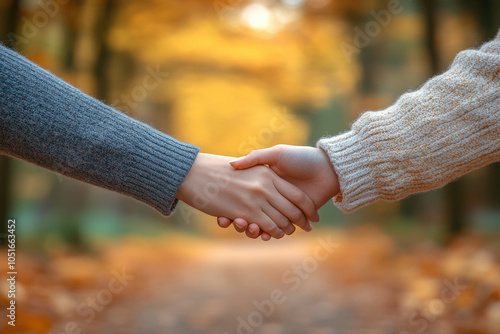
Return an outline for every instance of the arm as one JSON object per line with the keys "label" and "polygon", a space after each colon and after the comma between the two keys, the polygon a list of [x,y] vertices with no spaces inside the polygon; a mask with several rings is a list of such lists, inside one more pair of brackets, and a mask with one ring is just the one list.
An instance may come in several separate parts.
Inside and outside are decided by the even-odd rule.
{"label": "arm", "polygon": [[365,113],[355,122],[350,131],[334,137],[321,139],[317,145],[326,151],[338,175],[341,192],[335,196],[334,202],[343,212],[350,212],[379,200],[395,201],[414,193],[426,191],[440,187],[469,172],[500,159],[500,33],[496,39],[477,50],[467,50],[460,53],[448,71],[428,81],[417,91],[403,95],[394,105],[382,111]]}
{"label": "arm", "polygon": [[[464,174],[493,162],[500,160],[500,32],[496,39],[477,50],[468,50],[460,53],[448,71],[430,80],[417,91],[403,95],[394,105],[385,110],[365,113],[354,123],[350,131],[330,138],[322,138],[317,146],[327,153],[340,189],[334,196],[334,202],[343,212],[350,212],[379,200],[395,201],[414,193],[441,187]],[[280,157],[294,155],[294,164],[308,159],[302,158],[298,150],[288,147],[286,156],[281,149],[273,148],[254,152],[233,164],[234,168],[248,168],[258,163],[269,164],[271,168],[285,161]],[[315,189],[303,189],[314,201],[325,188],[321,186]],[[230,226],[230,220],[219,218],[219,224],[223,227]],[[304,172],[291,166],[289,171],[301,176]],[[239,220],[240,230],[247,227],[245,220]]]}
{"label": "arm", "polygon": [[[146,203],[167,216],[172,213],[178,201],[176,197],[209,214],[235,218],[241,216],[253,223],[258,223],[261,228],[277,238],[294,232],[293,222],[308,230],[311,226],[302,212],[306,212],[312,220],[316,214],[312,201],[294,186],[269,173],[265,168],[253,171],[233,171],[228,164],[229,158],[199,154],[197,147],[177,140],[125,115],[76,89],[14,52],[0,45],[0,152],[35,164],[70,177],[129,196]],[[225,183],[214,196],[210,196],[203,202],[199,202],[199,192],[215,182]]]}
{"label": "arm", "polygon": [[132,197],[149,205],[165,215],[170,215],[177,204],[176,194],[195,159],[199,150],[197,147],[174,139],[141,122],[135,120],[87,95],[56,77],[18,54],[0,45],[0,152],[35,164],[70,177]]}

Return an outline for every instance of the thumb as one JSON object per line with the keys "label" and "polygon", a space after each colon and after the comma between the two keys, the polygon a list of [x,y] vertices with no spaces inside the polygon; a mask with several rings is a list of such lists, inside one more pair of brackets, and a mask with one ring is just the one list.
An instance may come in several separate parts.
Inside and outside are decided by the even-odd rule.
{"label": "thumb", "polygon": [[246,156],[241,157],[233,160],[228,163],[235,169],[246,169],[258,165],[262,165],[266,164],[269,165],[273,165],[278,162],[279,158],[278,152],[273,148],[267,148],[265,149],[255,150],[251,152]]}

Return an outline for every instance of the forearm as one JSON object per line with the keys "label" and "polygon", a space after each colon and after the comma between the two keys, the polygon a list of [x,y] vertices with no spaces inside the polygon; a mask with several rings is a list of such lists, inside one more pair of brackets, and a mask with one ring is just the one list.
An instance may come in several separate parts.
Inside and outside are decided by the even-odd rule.
{"label": "forearm", "polygon": [[460,53],[449,70],[429,81],[417,91],[403,95],[394,105],[383,111],[364,113],[354,124],[350,131],[335,137],[321,139],[317,144],[328,154],[338,176],[340,185],[340,192],[333,200],[343,211],[349,212],[379,200],[395,201],[410,194],[440,187],[464,174],[500,159],[500,35],[495,40],[485,45],[479,50],[469,50]]}
{"label": "forearm", "polygon": [[73,178],[121,193],[146,203],[166,215],[171,213],[176,203],[175,197],[198,152],[198,148],[176,140],[160,132],[117,111],[90,97],[15,53],[0,46],[0,152],[15,157],[22,159]]}

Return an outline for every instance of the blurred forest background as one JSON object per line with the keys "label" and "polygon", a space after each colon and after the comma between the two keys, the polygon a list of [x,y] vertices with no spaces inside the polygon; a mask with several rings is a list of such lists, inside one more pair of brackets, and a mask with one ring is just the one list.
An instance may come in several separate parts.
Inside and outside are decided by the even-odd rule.
{"label": "blurred forest background", "polygon": [[[24,162],[0,156],[0,223],[5,231],[8,217],[17,219],[19,282],[18,324],[13,333],[63,333],[72,322],[84,333],[235,333],[245,320],[247,333],[497,333],[500,325],[500,172],[498,163],[474,172],[440,190],[415,195],[396,203],[378,203],[346,216],[329,203],[320,211],[321,221],[310,235],[298,231],[293,237],[268,243],[247,240],[233,231],[219,229],[214,219],[182,205],[168,221],[142,203],[43,170]],[[406,91],[417,88],[430,77],[445,70],[460,50],[477,47],[494,37],[500,25],[500,2],[492,0],[182,0],[0,0],[0,40],[41,66],[93,96],[177,138],[198,145],[204,152],[236,156],[276,144],[313,145],[320,137],[345,131],[362,111],[384,109]],[[321,238],[337,239],[339,249],[315,268],[296,291],[290,291],[281,274],[311,257]],[[253,327],[247,317],[256,310],[254,302],[266,299],[275,288],[288,289],[287,301]],[[100,293],[121,267],[136,278],[108,301]],[[444,301],[442,290],[457,279],[462,285],[453,301]],[[78,306],[93,296],[102,297],[91,318]],[[8,302],[1,282],[0,306]],[[2,320],[0,329],[12,331]]]}

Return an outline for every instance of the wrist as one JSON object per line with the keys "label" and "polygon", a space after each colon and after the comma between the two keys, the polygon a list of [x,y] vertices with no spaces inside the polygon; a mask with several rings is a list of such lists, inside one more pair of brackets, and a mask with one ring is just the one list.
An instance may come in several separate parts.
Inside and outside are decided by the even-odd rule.
{"label": "wrist", "polygon": [[339,183],[337,174],[333,165],[327,153],[321,148],[315,148],[321,152],[322,160],[322,170],[324,170],[325,185],[324,185],[326,189],[330,189],[331,190],[329,194],[330,198],[335,197],[340,191]]}
{"label": "wrist", "polygon": [[215,186],[218,190],[228,182],[229,172],[234,169],[227,163],[233,158],[204,153],[199,153],[196,158],[191,168],[180,187],[176,197],[187,204],[205,212],[207,209],[207,198],[213,198],[217,196],[212,194],[207,194],[207,186]]}
{"label": "wrist", "polygon": [[188,173],[184,179],[177,193],[176,198],[186,203],[191,205],[195,196],[195,191],[199,188],[201,175],[200,171],[204,170],[202,166],[206,164],[205,163],[207,155],[203,153],[199,153],[195,159]]}

